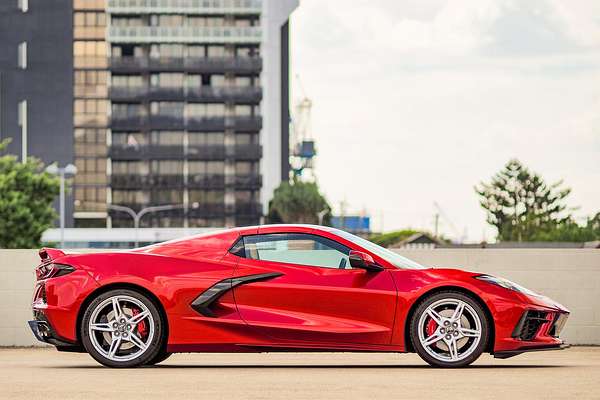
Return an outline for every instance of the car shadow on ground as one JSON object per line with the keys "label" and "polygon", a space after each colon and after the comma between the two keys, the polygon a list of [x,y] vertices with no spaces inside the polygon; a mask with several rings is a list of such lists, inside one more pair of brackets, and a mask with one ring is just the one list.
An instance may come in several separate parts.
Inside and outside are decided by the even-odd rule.
{"label": "car shadow on ground", "polygon": [[[434,370],[444,368],[437,368],[426,365],[395,365],[385,364],[381,365],[373,364],[355,364],[349,365],[327,364],[320,365],[300,364],[296,365],[292,364],[279,365],[271,364],[224,364],[226,365],[214,364],[209,365],[203,364],[163,364],[165,365],[146,366],[140,367],[144,369],[244,369],[430,369]],[[553,365],[472,365],[461,369],[465,370],[474,369],[531,369],[554,368],[567,368],[571,366]],[[44,368],[61,369],[90,369],[109,368],[99,365],[62,365],[60,366],[48,366]]]}

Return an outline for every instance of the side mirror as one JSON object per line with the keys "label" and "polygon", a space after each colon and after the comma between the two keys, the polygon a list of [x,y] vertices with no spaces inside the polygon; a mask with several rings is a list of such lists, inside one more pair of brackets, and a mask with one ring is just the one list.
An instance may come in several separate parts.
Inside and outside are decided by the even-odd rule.
{"label": "side mirror", "polygon": [[351,250],[349,254],[349,258],[350,264],[352,268],[358,268],[366,270],[375,272],[382,271],[384,268],[377,264],[374,260],[371,255],[359,251]]}

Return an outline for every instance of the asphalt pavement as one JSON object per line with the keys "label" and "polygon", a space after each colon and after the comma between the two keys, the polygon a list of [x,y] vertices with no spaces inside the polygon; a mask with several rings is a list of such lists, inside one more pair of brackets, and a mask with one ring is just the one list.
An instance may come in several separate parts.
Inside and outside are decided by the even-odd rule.
{"label": "asphalt pavement", "polygon": [[470,368],[452,370],[430,368],[414,354],[331,353],[197,354],[177,354],[159,366],[134,369],[111,369],[102,367],[86,354],[60,353],[52,349],[0,349],[0,399],[84,399],[121,399],[125,400],[148,399],[174,400],[179,399],[345,399],[512,399],[600,399],[600,347],[575,347],[561,351],[532,353],[505,360],[497,360],[485,354]]}

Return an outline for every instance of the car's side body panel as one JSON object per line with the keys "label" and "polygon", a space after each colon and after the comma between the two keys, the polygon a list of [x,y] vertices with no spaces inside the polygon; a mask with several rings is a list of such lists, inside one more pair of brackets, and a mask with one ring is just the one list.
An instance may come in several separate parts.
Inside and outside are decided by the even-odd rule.
{"label": "car's side body panel", "polygon": [[396,288],[389,272],[371,273],[363,270],[323,268],[245,259],[240,259],[236,273],[239,277],[265,272],[278,272],[282,276],[249,285],[241,285],[233,289],[238,309],[242,318],[251,326],[273,340],[360,344],[389,345],[391,340],[396,304]]}

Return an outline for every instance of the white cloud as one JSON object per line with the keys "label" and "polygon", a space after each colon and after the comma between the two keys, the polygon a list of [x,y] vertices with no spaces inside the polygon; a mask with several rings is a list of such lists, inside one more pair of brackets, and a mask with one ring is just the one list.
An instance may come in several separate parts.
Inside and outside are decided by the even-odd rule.
{"label": "white cloud", "polygon": [[[466,228],[472,241],[494,234],[486,225],[472,188],[478,181],[487,179],[510,158],[516,156],[552,181],[562,178],[573,188],[572,204],[581,206],[580,215],[600,210],[600,193],[589,183],[600,176],[600,72],[598,6],[591,2],[465,0],[383,1],[304,0],[292,20],[292,64],[314,102],[313,127],[318,146],[317,174],[324,190],[334,204],[345,198],[356,210],[366,206],[375,218],[383,211],[386,230],[410,226],[432,229],[433,201],[441,204],[460,232]],[[445,222],[446,233],[456,236],[449,224]],[[354,189],[359,181],[361,190]]]}

